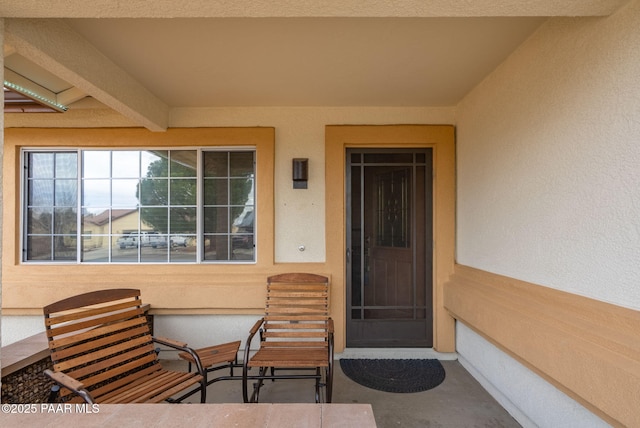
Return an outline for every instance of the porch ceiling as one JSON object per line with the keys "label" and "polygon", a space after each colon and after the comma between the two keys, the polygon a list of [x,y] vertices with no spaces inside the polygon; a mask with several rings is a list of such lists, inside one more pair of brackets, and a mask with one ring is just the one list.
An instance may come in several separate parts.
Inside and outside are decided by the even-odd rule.
{"label": "porch ceiling", "polygon": [[72,109],[108,106],[141,126],[154,130],[164,130],[172,107],[278,106],[454,106],[508,56],[549,16],[604,16],[616,10],[628,0],[538,1],[480,0],[474,1],[422,0],[387,2],[365,2],[353,0],[245,1],[232,0],[176,2],[172,0],[135,1],[23,0],[0,6],[0,16],[5,16],[5,77]]}

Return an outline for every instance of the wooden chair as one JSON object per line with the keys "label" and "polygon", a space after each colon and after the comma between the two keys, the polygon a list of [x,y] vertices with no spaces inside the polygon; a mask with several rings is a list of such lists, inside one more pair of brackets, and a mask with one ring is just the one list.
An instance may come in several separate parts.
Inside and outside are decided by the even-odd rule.
{"label": "wooden chair", "polygon": [[[202,365],[194,351],[182,343],[164,338],[152,338],[140,297],[140,291],[133,289],[111,289],[86,293],[59,301],[43,308],[46,330],[54,370],[46,370],[45,374],[62,387],[58,399],[62,401],[84,401],[88,403],[135,403],[178,402],[200,390],[202,404],[206,399],[206,381]],[[167,370],[161,366],[153,342],[192,354],[198,372],[190,373]],[[184,394],[178,398],[172,398],[179,394]]]}
{"label": "wooden chair", "polygon": [[[267,295],[265,316],[256,323],[251,330],[245,345],[243,368],[243,402],[257,402],[260,390],[265,379],[315,379],[315,397],[317,403],[321,401],[320,389],[324,387],[325,392],[324,401],[330,404],[332,393],[334,348],[333,343],[334,326],[333,321],[329,316],[329,282],[327,277],[304,273],[289,273],[269,277],[267,283]],[[250,358],[252,338],[260,331],[259,350]],[[248,380],[256,380],[251,398],[248,397]],[[258,375],[249,375],[249,368],[258,368]],[[311,374],[303,374],[300,370],[311,370]],[[287,369],[284,373],[275,373],[282,369]]]}

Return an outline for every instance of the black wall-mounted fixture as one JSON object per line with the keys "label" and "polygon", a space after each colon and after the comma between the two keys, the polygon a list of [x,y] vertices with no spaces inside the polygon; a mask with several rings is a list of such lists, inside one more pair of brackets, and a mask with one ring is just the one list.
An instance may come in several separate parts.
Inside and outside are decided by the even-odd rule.
{"label": "black wall-mounted fixture", "polygon": [[292,163],[292,169],[293,189],[307,189],[308,181],[308,158],[293,158]]}

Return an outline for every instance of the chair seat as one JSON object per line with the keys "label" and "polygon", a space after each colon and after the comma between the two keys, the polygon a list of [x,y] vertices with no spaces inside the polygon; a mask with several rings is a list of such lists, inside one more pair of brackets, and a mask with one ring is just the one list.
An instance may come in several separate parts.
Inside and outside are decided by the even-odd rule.
{"label": "chair seat", "polygon": [[120,389],[112,393],[97,397],[96,402],[101,404],[118,403],[160,403],[189,387],[202,381],[202,376],[196,373],[189,373],[179,372],[162,369],[138,379],[130,384],[124,389]]}
{"label": "chair seat", "polygon": [[[236,341],[218,345],[197,349],[195,351],[201,361],[203,368],[205,368],[224,363],[234,363],[240,346],[241,341]],[[188,352],[182,352],[178,354],[180,358],[194,364],[193,358]]]}
{"label": "chair seat", "polygon": [[328,352],[326,348],[290,348],[275,348],[263,347],[252,357],[248,363],[248,367],[269,367],[286,368],[309,367],[329,367],[328,356]]}

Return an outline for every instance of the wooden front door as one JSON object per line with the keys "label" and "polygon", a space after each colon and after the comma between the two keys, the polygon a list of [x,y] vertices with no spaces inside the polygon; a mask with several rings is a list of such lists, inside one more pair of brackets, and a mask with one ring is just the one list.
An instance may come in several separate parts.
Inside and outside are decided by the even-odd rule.
{"label": "wooden front door", "polygon": [[354,150],[347,151],[347,252],[347,347],[431,347],[433,342],[432,273],[432,149],[408,150]]}

